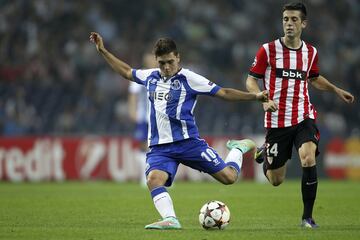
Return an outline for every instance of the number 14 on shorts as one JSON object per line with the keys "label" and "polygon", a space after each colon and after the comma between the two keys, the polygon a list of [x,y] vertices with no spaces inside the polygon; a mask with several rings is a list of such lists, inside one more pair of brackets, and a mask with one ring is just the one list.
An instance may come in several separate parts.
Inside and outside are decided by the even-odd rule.
{"label": "number 14 on shorts", "polygon": [[267,159],[270,164],[272,163],[273,159],[273,157],[277,157],[278,155],[278,143],[273,143],[275,144],[271,145],[268,143],[267,144],[266,150],[267,155]]}

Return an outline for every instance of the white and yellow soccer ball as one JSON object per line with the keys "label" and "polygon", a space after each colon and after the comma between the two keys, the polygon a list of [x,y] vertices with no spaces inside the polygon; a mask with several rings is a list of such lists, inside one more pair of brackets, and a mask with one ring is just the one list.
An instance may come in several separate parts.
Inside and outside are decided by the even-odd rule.
{"label": "white and yellow soccer ball", "polygon": [[228,207],[222,202],[214,200],[212,200],[203,205],[200,210],[199,217],[199,221],[201,226],[205,229],[225,229],[229,223],[230,221],[230,211]]}

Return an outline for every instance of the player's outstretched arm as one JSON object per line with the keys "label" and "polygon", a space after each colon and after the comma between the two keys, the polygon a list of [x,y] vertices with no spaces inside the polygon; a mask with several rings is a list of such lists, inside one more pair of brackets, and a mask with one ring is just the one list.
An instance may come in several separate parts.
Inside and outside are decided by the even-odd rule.
{"label": "player's outstretched arm", "polygon": [[103,57],[112,68],[112,69],[118,73],[123,77],[129,80],[133,80],[132,73],[132,69],[128,64],[117,58],[112,54],[105,49],[101,35],[95,32],[91,32],[90,35],[90,41],[96,45],[97,50]]}
{"label": "player's outstretched arm", "polygon": [[[255,78],[249,75],[247,78],[246,83],[246,87],[249,92],[253,93],[257,93],[261,92],[261,91],[258,85],[258,79]],[[277,111],[278,108],[276,104],[271,99],[267,100],[269,101],[263,102],[263,108],[265,112],[273,112]]]}
{"label": "player's outstretched arm", "polygon": [[231,88],[222,88],[214,95],[225,100],[232,101],[251,100],[257,100],[263,102],[269,101],[268,100],[268,93],[267,91],[263,91],[258,93],[250,93],[238,90]]}
{"label": "player's outstretched arm", "polygon": [[324,77],[320,75],[318,77],[312,78],[310,80],[311,84],[316,88],[323,91],[330,91],[335,92],[338,96],[340,98],[347,103],[353,103],[355,98],[354,97],[352,94],[338,87],[331,83]]}

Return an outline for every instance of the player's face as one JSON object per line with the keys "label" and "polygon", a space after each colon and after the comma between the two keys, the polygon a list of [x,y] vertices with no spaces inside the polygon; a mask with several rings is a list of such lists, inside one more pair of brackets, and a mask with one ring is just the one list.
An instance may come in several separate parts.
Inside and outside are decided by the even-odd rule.
{"label": "player's face", "polygon": [[179,54],[177,55],[175,55],[172,51],[171,53],[162,55],[163,56],[158,56],[157,55],[156,60],[158,63],[159,67],[161,71],[161,75],[164,77],[170,77],[176,74],[179,70],[179,66],[180,58]]}
{"label": "player's face", "polygon": [[301,12],[297,10],[285,10],[283,13],[283,28],[285,36],[285,37],[292,38],[300,38],[302,31],[302,29],[306,27],[306,20],[302,20],[301,17]]}

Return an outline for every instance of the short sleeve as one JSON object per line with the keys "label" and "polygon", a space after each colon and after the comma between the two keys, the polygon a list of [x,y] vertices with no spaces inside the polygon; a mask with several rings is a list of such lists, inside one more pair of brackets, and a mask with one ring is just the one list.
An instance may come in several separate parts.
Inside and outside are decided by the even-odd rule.
{"label": "short sleeve", "polygon": [[186,75],[187,81],[189,85],[190,88],[197,94],[211,95],[215,95],[221,88],[221,87],[212,82],[206,78],[202,76],[191,71],[188,71]]}
{"label": "short sleeve", "polygon": [[249,74],[250,75],[256,78],[263,78],[265,74],[266,69],[268,65],[268,59],[265,48],[262,46],[258,51],[250,69]]}
{"label": "short sleeve", "polygon": [[138,93],[141,91],[141,88],[144,87],[135,82],[130,82],[129,87],[129,93],[137,94]]}
{"label": "short sleeve", "polygon": [[157,69],[144,69],[146,70],[138,69],[132,69],[132,73],[133,79],[136,83],[147,86],[146,85],[146,82],[147,78]]}
{"label": "short sleeve", "polygon": [[318,58],[318,54],[317,51],[313,62],[309,72],[309,78],[314,78],[319,76]]}

